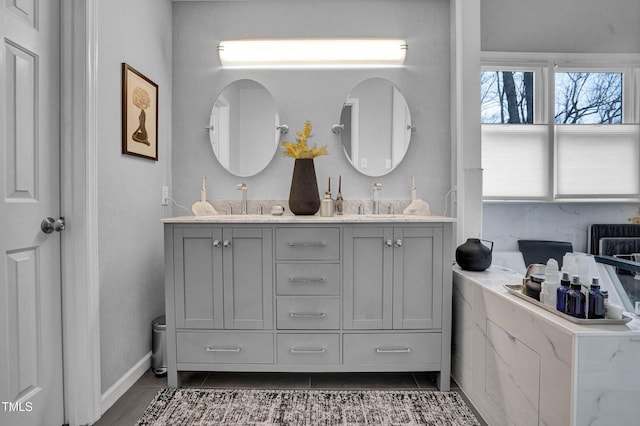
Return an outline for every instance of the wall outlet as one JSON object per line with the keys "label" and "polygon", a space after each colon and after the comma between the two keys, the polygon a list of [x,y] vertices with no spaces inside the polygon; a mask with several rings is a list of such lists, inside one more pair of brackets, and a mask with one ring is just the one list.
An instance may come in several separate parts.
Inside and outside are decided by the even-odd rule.
{"label": "wall outlet", "polygon": [[168,206],[169,204],[169,190],[168,186],[164,186],[164,184],[161,188],[161,204],[164,206]]}

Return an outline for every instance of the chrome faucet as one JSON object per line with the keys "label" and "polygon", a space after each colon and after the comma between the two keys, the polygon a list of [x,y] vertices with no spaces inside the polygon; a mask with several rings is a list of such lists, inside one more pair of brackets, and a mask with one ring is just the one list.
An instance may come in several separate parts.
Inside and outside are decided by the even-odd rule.
{"label": "chrome faucet", "polygon": [[241,213],[244,215],[248,214],[247,213],[247,187],[246,183],[239,183],[236,188],[237,190],[241,190],[242,192],[242,198]]}
{"label": "chrome faucet", "polygon": [[378,182],[375,182],[373,186],[373,214],[380,214],[379,192],[382,188],[382,184]]}

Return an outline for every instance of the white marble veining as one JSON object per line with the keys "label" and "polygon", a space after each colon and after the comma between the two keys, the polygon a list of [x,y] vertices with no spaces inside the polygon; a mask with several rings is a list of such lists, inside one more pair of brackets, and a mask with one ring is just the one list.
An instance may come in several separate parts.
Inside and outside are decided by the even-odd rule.
{"label": "white marble veining", "polygon": [[310,216],[286,214],[281,216],[273,215],[224,215],[202,216],[186,216],[161,219],[161,223],[239,223],[248,224],[252,223],[261,224],[269,223],[280,224],[290,223],[295,224],[334,223],[430,223],[455,222],[454,218],[438,216],[387,215],[386,214],[374,215],[370,214],[360,215],[338,215],[331,217],[323,217],[316,215]]}
{"label": "white marble veining", "polygon": [[614,333],[640,333],[640,319],[636,318],[625,324],[617,324],[613,325],[601,324],[586,325],[574,323],[566,320],[561,317],[543,309],[535,305],[510,294],[503,286],[507,284],[521,284],[523,275],[510,269],[498,266],[492,266],[485,271],[477,272],[465,271],[456,265],[454,268],[454,273],[464,276],[480,284],[485,288],[534,313],[542,318],[555,324],[574,334],[589,334],[587,335],[600,334],[611,335]]}
{"label": "white marble veining", "polygon": [[[439,216],[403,215],[403,211],[410,201],[386,201],[381,203],[381,214],[373,215],[371,200],[349,200],[344,202],[344,215],[336,215],[329,217],[321,217],[319,212],[314,215],[294,215],[288,208],[287,200],[249,200],[248,207],[249,214],[245,215],[240,214],[240,200],[209,200],[219,214],[208,216],[181,216],[162,219],[162,223],[256,223],[260,224],[271,223],[277,224],[290,223],[300,224],[305,223],[428,223],[456,222],[455,218]],[[273,205],[279,205],[284,207],[285,211],[284,215],[275,215],[269,214]],[[365,214],[359,214],[360,205]],[[233,214],[224,214],[230,210]]]}
{"label": "white marble veining", "polygon": [[[604,425],[619,424],[636,424],[640,418],[640,374],[640,319],[634,319],[626,324],[585,325],[573,323],[509,293],[503,285],[521,283],[522,275],[506,268],[493,266],[482,272],[469,272],[454,266],[454,331],[453,376],[490,424],[527,424],[529,419],[534,424]],[[521,370],[530,368],[523,358],[539,359],[539,374],[535,377]],[[529,394],[538,387],[539,407],[526,403],[537,400]]]}
{"label": "white marble veining", "polygon": [[[285,214],[292,215],[288,205],[288,200],[284,199],[249,199],[247,202],[247,211],[249,214],[260,215],[260,211],[264,215],[269,215],[272,206],[276,205],[284,207]],[[373,203],[372,199],[348,199],[343,201],[343,209],[344,215],[354,215],[358,214],[361,208],[365,215],[373,213]],[[216,199],[208,201],[220,215],[230,214],[239,214],[241,211],[241,200],[239,199]],[[380,200],[380,213],[394,215],[403,213],[404,209],[410,204],[411,200]],[[191,215],[191,210],[182,206],[180,206]]]}
{"label": "white marble veining", "polygon": [[483,207],[483,238],[494,241],[494,251],[518,251],[518,239],[534,239],[564,241],[572,242],[574,251],[586,252],[589,228],[590,224],[617,223],[627,223],[629,217],[638,216],[638,203],[617,203],[613,202],[601,203],[533,203],[523,202],[501,203],[484,202]]}

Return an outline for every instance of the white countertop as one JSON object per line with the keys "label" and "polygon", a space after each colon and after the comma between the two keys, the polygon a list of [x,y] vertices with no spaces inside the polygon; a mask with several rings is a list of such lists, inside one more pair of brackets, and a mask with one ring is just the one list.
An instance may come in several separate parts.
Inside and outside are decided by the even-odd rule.
{"label": "white countertop", "polygon": [[596,335],[600,334],[611,335],[621,334],[625,335],[630,334],[640,334],[640,319],[633,319],[629,322],[625,324],[608,325],[604,324],[594,324],[588,325],[576,324],[511,294],[504,287],[504,285],[511,284],[522,284],[523,275],[510,269],[498,266],[491,266],[487,270],[480,272],[475,272],[463,270],[457,265],[454,265],[453,269],[454,277],[454,281],[456,275],[465,279],[471,280],[481,285],[485,288],[503,297],[508,299],[513,303],[533,312],[547,320],[576,334],[589,335]]}
{"label": "white countertop", "polygon": [[203,223],[222,224],[226,223],[265,224],[295,224],[334,223],[338,224],[345,223],[431,223],[457,222],[455,218],[440,216],[395,215],[383,214],[375,215],[371,214],[359,215],[337,215],[330,217],[324,217],[317,215],[310,216],[286,214],[278,216],[269,214],[259,215],[222,215],[202,216],[187,216],[166,218],[161,220],[162,223],[184,224],[189,223]]}

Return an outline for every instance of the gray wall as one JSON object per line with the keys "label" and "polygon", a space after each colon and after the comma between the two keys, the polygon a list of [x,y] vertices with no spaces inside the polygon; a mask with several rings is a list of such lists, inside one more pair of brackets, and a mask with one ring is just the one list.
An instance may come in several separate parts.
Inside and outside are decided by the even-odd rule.
{"label": "gray wall", "polygon": [[[107,390],[150,351],[150,325],[153,318],[164,313],[163,278],[163,232],[160,219],[169,214],[169,209],[161,207],[160,198],[161,185],[170,183],[171,157],[171,140],[172,6],[170,0],[112,0],[108,2],[98,2],[98,69],[97,73],[98,135],[99,270],[100,290],[101,384],[103,394]],[[158,162],[121,154],[121,62],[126,62],[159,85],[159,118],[158,135],[159,143]]]}
{"label": "gray wall", "polygon": [[576,53],[640,53],[640,1],[635,0],[481,0],[481,47],[483,51],[549,52]]}
{"label": "gray wall", "polygon": [[[603,2],[599,0],[482,0],[481,13],[482,51],[593,53],[640,53],[640,0],[615,0]],[[638,203],[485,203],[483,207],[483,238],[496,242],[493,250],[502,251],[517,250],[517,239],[544,239],[570,241],[574,244],[574,250],[586,251],[588,225],[595,223],[625,223],[629,217],[638,216]]]}
{"label": "gray wall", "polygon": [[[197,200],[202,176],[207,175],[207,194],[210,199],[240,198],[234,186],[241,181],[248,183],[250,199],[288,199],[294,160],[277,154],[264,171],[253,177],[241,179],[228,173],[216,161],[205,130],[214,101],[221,90],[232,81],[243,78],[253,79],[264,85],[274,97],[283,123],[288,124],[291,130],[283,139],[294,142],[295,130],[302,130],[305,120],[311,120],[314,126],[311,142],[320,145],[328,144],[329,156],[318,158],[315,163],[318,181],[324,183],[331,174],[335,181],[341,173],[344,198],[371,198],[373,182],[383,182],[382,199],[410,199],[411,176],[415,174],[419,197],[429,202],[435,215],[443,213],[445,195],[450,188],[451,164],[450,119],[450,7],[448,0],[334,0],[314,1],[271,0],[234,2],[175,2],[173,20],[173,177],[172,194],[178,203],[188,207]],[[331,132],[331,125],[339,122],[341,107],[349,92],[361,81],[372,77],[384,77],[395,83],[406,97],[417,130],[404,160],[395,172],[380,178],[369,178],[354,170],[345,157],[338,137]],[[409,46],[405,67],[392,69],[229,70],[221,68],[216,49],[217,44],[224,39],[258,37],[373,37],[405,38]],[[184,210],[175,208],[174,215],[188,214]]]}

